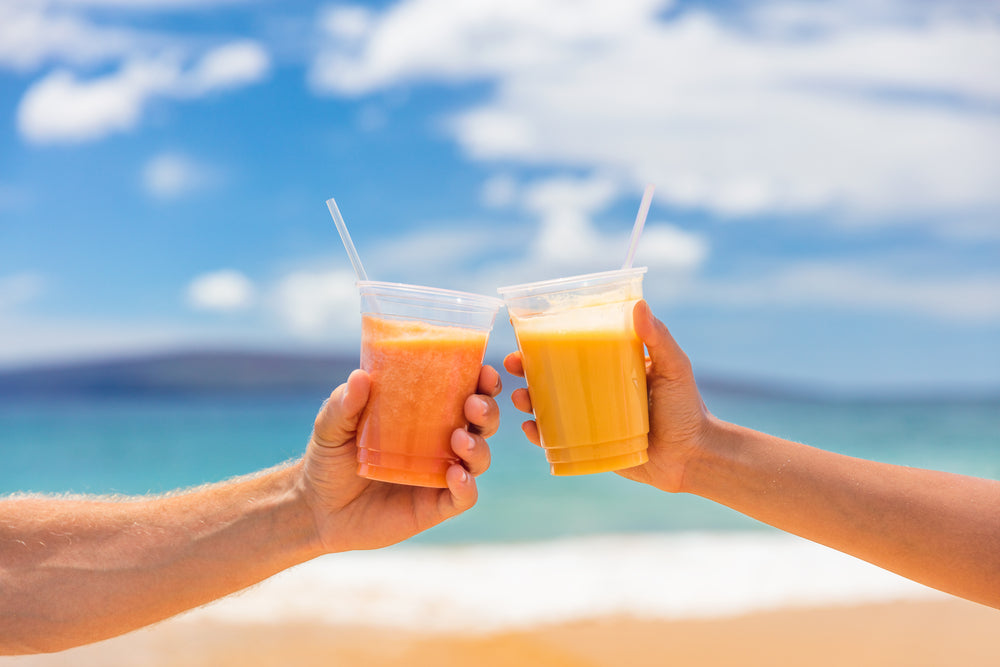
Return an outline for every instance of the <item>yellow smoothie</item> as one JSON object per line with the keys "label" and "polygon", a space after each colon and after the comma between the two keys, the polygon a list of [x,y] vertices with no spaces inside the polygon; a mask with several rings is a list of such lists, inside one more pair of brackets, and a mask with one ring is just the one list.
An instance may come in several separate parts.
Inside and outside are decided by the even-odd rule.
{"label": "yellow smoothie", "polygon": [[608,304],[593,310],[587,319],[597,323],[591,326],[574,313],[567,318],[557,315],[525,319],[513,319],[535,417],[553,475],[575,475],[611,471],[639,465],[647,461],[648,405],[643,345],[632,328],[631,315],[632,302]]}

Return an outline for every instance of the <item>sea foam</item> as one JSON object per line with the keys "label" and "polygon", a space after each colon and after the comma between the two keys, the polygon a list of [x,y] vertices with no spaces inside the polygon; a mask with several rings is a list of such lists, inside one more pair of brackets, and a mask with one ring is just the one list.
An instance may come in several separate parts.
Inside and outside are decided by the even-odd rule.
{"label": "sea foam", "polygon": [[723,617],[771,609],[854,604],[941,597],[938,592],[841,553],[792,536],[762,531],[737,533],[684,533],[594,536],[529,543],[496,543],[455,546],[404,545],[378,551],[329,555],[281,573],[253,589],[188,614],[187,619],[240,623],[304,622],[385,627],[438,632],[489,632],[616,615],[650,620]]}

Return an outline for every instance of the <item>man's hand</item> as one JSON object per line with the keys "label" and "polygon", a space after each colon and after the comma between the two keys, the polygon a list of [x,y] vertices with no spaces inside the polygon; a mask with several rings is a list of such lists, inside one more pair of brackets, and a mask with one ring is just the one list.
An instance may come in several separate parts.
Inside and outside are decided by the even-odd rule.
{"label": "man's hand", "polygon": [[472,507],[479,498],[475,478],[490,466],[490,452],[485,439],[496,432],[499,422],[499,410],[494,398],[501,390],[500,376],[492,367],[484,366],[479,376],[478,393],[465,400],[464,413],[471,427],[455,430],[451,439],[452,449],[461,462],[451,466],[447,473],[448,489],[407,486],[369,480],[357,475],[356,438],[359,419],[369,395],[371,380],[367,373],[357,369],[333,392],[318,414],[305,457],[303,480],[306,496],[315,517],[319,547],[325,552],[378,548],[402,541]]}
{"label": "man's hand", "polygon": [[496,432],[500,415],[493,397],[500,393],[500,376],[490,367],[481,370],[477,395],[468,397],[464,412],[471,426],[454,432],[451,445],[461,462],[448,470],[449,489],[416,488],[370,481],[356,476],[354,433],[371,386],[368,375],[358,370],[335,390],[316,418],[314,432],[302,460],[244,477],[165,496],[122,499],[21,497],[0,499],[0,655],[55,651],[122,634],[248,587],[278,572],[329,551],[372,548],[401,541],[471,507],[478,499],[474,477],[487,469],[491,458],[484,438]]}

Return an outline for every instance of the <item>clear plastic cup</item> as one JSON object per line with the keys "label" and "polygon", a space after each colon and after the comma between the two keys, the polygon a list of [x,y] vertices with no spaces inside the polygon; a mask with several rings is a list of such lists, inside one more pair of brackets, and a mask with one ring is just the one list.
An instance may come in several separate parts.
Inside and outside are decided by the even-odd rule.
{"label": "clear plastic cup", "polygon": [[500,288],[498,292],[505,301],[523,359],[526,381],[541,439],[553,475],[576,475],[619,470],[647,462],[648,404],[643,346],[635,332],[632,313],[635,303],[642,298],[642,282],[645,266]]}
{"label": "clear plastic cup", "polygon": [[358,474],[369,479],[419,486],[446,488],[445,472],[457,460],[450,446],[452,431],[467,426],[463,406],[467,397],[476,392],[479,374],[490,331],[502,302],[492,297],[420,286],[359,280],[362,317],[361,367],[372,377],[371,395],[360,420],[358,440]]}

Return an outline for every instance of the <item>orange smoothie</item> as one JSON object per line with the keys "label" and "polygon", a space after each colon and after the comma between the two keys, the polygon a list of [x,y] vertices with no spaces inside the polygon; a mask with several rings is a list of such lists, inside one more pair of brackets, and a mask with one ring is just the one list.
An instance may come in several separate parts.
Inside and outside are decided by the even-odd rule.
{"label": "orange smoothie", "polygon": [[[558,315],[514,322],[529,392],[542,443],[553,475],[575,475],[611,471],[639,465],[647,461],[648,409],[643,345],[631,326],[631,304],[601,307],[598,311],[614,310],[613,316],[594,318],[600,321],[620,324],[581,328],[580,322],[562,321]],[[627,315],[628,327],[621,322]]]}
{"label": "orange smoothie", "polygon": [[417,486],[446,487],[445,474],[449,466],[458,460],[451,450],[450,441],[452,432],[467,425],[463,411],[465,399],[475,392],[489,332],[452,326],[442,326],[413,321],[387,319],[366,313],[362,319],[362,342],[361,365],[372,377],[371,395],[361,418],[358,440],[358,474],[366,478]]}

